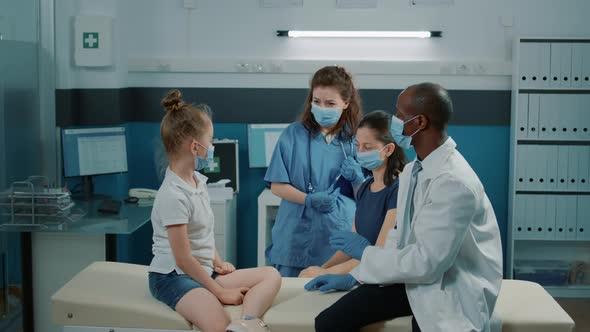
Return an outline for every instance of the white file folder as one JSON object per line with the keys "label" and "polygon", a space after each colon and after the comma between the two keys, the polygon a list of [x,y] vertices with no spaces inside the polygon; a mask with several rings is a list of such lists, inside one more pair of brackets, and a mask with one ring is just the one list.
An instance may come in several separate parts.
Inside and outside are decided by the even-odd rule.
{"label": "white file folder", "polygon": [[536,88],[542,89],[544,88],[548,88],[550,83],[551,47],[550,43],[539,43],[538,50],[539,67],[538,72],[538,77],[536,83],[534,84]]}
{"label": "white file folder", "polygon": [[561,88],[571,88],[571,80],[572,58],[572,43],[560,43],[561,50],[560,54],[561,66]]}
{"label": "white file folder", "polygon": [[590,88],[590,43],[584,43],[582,48],[583,48],[582,70],[582,88]]}
{"label": "white file folder", "polygon": [[[581,131],[579,136],[581,140],[590,140],[590,95],[586,94],[581,94],[583,95],[579,95],[580,101],[578,112],[578,120],[579,126]],[[590,61],[590,58],[587,60]]]}
{"label": "white file folder", "polygon": [[523,239],[526,231],[525,218],[526,204],[525,195],[517,194],[514,199],[513,228],[513,234],[516,239]]}
{"label": "white file folder", "polygon": [[585,95],[571,95],[572,100],[571,105],[571,112],[569,118],[572,124],[570,126],[571,131],[570,135],[570,139],[574,140],[578,140],[583,139],[584,135],[584,122],[586,117],[590,117],[590,113],[584,114],[584,105]]}
{"label": "white file folder", "polygon": [[550,50],[551,48],[550,81],[549,87],[553,88],[561,88],[561,50],[560,43],[551,43]]}
{"label": "white file folder", "polygon": [[530,47],[531,49],[532,55],[529,59],[530,65],[530,86],[535,89],[540,88],[541,84],[540,83],[541,79],[540,74],[541,76],[541,53],[542,47],[545,43],[530,43]]}
{"label": "white file folder", "polygon": [[567,195],[563,197],[565,197],[566,211],[566,225],[567,229],[566,238],[568,240],[575,240],[577,236],[577,195]]}
{"label": "white file folder", "polygon": [[567,191],[568,187],[568,167],[569,151],[568,146],[563,145],[558,147],[558,165],[557,188],[558,191]]}
{"label": "white file folder", "polygon": [[[584,95],[578,94],[571,94],[573,95],[568,95],[569,99],[568,104],[568,109],[569,111],[566,118],[568,125],[568,134],[566,139],[571,140],[577,140],[581,139],[583,135],[582,124],[584,117],[582,113]],[[590,117],[590,114],[585,115]]]}
{"label": "white file folder", "polygon": [[528,136],[528,102],[529,94],[518,94],[518,101],[516,113],[516,139],[526,139]]}
{"label": "white file folder", "polygon": [[549,186],[548,164],[547,159],[555,157],[551,156],[547,153],[547,148],[550,146],[544,145],[538,145],[537,150],[535,154],[533,162],[535,163],[536,174],[535,189],[541,191],[547,191]]}
{"label": "white file folder", "polygon": [[583,80],[582,71],[582,64],[584,48],[583,49],[584,43],[572,43],[572,51],[571,74],[571,88],[581,88]]}
{"label": "white file folder", "polygon": [[567,235],[567,215],[566,211],[567,207],[567,196],[563,195],[556,195],[556,217],[555,228],[556,226],[555,235],[555,240],[562,240],[566,239]]}
{"label": "white file folder", "polygon": [[527,203],[525,219],[526,220],[525,239],[535,239],[535,228],[536,224],[535,220],[537,215],[536,210],[537,206],[536,205],[536,199],[535,195],[527,195]]}
{"label": "white file folder", "polygon": [[590,172],[590,146],[577,146],[578,152],[578,191],[583,192],[590,192],[590,178],[589,180]]}
{"label": "white file folder", "polygon": [[545,226],[546,210],[546,195],[534,195],[535,205],[535,214],[533,226],[532,238],[538,240],[545,239],[546,230]]}
{"label": "white file folder", "polygon": [[515,173],[516,177],[515,182],[515,187],[517,191],[526,190],[527,186],[528,180],[526,176],[527,160],[526,160],[528,153],[528,145],[516,145],[516,158]]}
{"label": "white file folder", "polygon": [[558,146],[554,145],[548,145],[544,147],[545,151],[547,168],[547,172],[546,183],[545,187],[547,191],[556,191],[558,187],[557,185],[558,179],[558,165],[559,161]]}
{"label": "white file folder", "polygon": [[571,125],[572,125],[571,120],[572,105],[571,104],[571,95],[563,94],[557,94],[553,95],[554,101],[553,107],[555,107],[554,122],[557,129],[555,132],[555,140],[566,140],[570,139]]}
{"label": "white file folder", "polygon": [[539,101],[539,139],[548,139],[553,140],[558,138],[559,117],[562,113],[558,111],[563,107],[559,104],[560,102],[560,95],[548,94],[541,94]]}
{"label": "white file folder", "polygon": [[533,70],[534,65],[533,60],[537,56],[535,48],[536,48],[536,43],[520,43],[519,66],[519,87],[522,89],[529,89],[534,87],[532,78],[534,69]]}
{"label": "white file folder", "polygon": [[536,94],[529,94],[528,129],[527,139],[537,139],[539,136],[538,132],[539,120],[539,111],[540,95]]}
{"label": "white file folder", "polygon": [[578,180],[579,154],[580,150],[578,146],[569,146],[568,151],[568,178],[567,191],[575,192],[578,188]]}
{"label": "white file folder", "polygon": [[586,195],[579,195],[578,198],[578,224],[577,222],[578,229],[578,233],[576,238],[579,240],[590,241],[590,196]]}
{"label": "white file folder", "polygon": [[544,237],[545,240],[555,240],[556,229],[555,225],[557,206],[557,202],[556,195],[546,195],[546,214],[544,218],[544,226],[545,230]]}
{"label": "white file folder", "polygon": [[524,190],[536,190],[536,182],[537,170],[535,164],[534,166],[535,160],[535,155],[537,152],[537,145],[528,145],[525,151],[525,156],[524,171],[525,181]]}
{"label": "white file folder", "polygon": [[557,111],[562,108],[560,99],[562,95],[546,95],[549,103],[549,107],[553,109],[553,112],[550,113],[547,122],[550,133],[549,139],[558,140],[561,135],[561,112]]}

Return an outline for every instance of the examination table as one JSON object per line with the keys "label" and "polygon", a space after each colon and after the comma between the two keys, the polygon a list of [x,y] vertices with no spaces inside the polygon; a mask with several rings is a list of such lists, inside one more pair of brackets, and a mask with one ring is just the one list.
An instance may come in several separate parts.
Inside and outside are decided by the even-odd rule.
{"label": "examination table", "polygon": [[[96,332],[164,332],[198,330],[177,313],[153,298],[148,289],[147,266],[110,262],[95,262],[79,273],[52,296],[52,313],[54,323],[63,326],[65,332],[81,331]],[[493,317],[502,321],[502,332],[571,332],[574,326],[574,322],[549,294],[540,285],[530,282],[514,280],[504,280]],[[272,306],[264,316],[264,320],[273,332],[301,332],[314,330],[314,317],[346,293],[342,292],[325,294],[304,291],[303,286],[310,279],[284,278],[281,289]],[[372,324],[361,331],[411,332],[411,317],[403,317],[383,323]],[[240,306],[227,306],[226,310],[232,319],[240,316]]]}

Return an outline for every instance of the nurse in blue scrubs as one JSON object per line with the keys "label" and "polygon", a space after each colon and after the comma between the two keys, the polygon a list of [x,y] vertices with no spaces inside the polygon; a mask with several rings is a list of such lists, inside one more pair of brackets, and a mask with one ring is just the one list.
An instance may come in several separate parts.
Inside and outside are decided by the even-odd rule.
{"label": "nurse in blue scrubs", "polygon": [[360,98],[351,76],[344,68],[337,66],[328,66],[317,71],[312,78],[310,90],[301,119],[284,130],[277,144],[264,180],[270,182],[272,192],[282,199],[272,231],[272,244],[267,250],[266,254],[270,261],[279,271],[283,277],[297,277],[302,270],[310,266],[322,265],[335,253],[328,241],[332,233],[342,230],[350,230],[356,207],[351,188],[356,188],[363,182],[364,178],[360,165],[354,159],[357,150],[354,136],[362,115]]}

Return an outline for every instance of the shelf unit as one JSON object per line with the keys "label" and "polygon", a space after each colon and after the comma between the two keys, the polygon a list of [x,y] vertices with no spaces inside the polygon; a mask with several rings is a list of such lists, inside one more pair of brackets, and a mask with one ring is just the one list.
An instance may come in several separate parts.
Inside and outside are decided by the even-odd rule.
{"label": "shelf unit", "polygon": [[[506,266],[508,278],[515,278],[515,267],[517,262],[523,260],[541,261],[554,260],[567,262],[580,261],[590,264],[590,38],[516,38],[514,48],[514,67],[512,96],[509,195],[509,216]],[[590,297],[590,285],[569,284],[561,286],[545,286],[554,297]]]}

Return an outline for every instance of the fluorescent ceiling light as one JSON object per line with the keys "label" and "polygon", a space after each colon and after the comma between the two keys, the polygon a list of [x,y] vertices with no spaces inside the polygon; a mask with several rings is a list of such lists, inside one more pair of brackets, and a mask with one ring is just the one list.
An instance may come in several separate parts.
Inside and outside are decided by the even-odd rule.
{"label": "fluorescent ceiling light", "polygon": [[309,30],[305,31],[301,30],[277,30],[277,36],[281,37],[304,38],[380,38],[419,38],[442,37],[442,31],[315,31]]}

